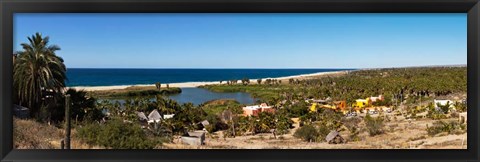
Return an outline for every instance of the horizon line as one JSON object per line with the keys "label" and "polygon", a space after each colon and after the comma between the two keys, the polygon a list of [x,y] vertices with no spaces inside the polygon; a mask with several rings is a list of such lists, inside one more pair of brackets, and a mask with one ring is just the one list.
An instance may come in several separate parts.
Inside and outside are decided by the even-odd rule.
{"label": "horizon line", "polygon": [[321,67],[286,67],[288,68],[281,67],[277,67],[267,68],[263,67],[259,68],[251,68],[231,67],[224,67],[226,68],[218,67],[197,67],[199,68],[193,67],[171,67],[173,68],[165,67],[71,67],[67,67],[67,69],[347,69],[357,69],[355,70],[362,69],[379,69],[400,68],[405,68],[426,67],[458,67],[469,66],[466,64],[450,64],[446,65],[428,65],[408,66],[388,67],[367,67],[363,68],[345,67],[331,67],[327,68]]}

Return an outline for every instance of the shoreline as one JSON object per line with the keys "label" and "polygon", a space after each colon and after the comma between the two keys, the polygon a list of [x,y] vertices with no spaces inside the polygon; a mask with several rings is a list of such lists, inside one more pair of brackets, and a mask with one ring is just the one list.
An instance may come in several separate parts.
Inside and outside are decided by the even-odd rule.
{"label": "shoreline", "polygon": [[[319,72],[315,73],[303,74],[290,76],[280,77],[276,77],[262,78],[262,81],[269,79],[285,80],[292,79],[306,79],[308,78],[329,75],[342,74],[346,74],[353,71],[358,71],[356,70],[342,70],[340,71]],[[114,90],[121,89],[125,89],[129,87],[146,87],[155,86],[155,84],[138,84],[134,85],[124,85],[102,86],[78,86],[66,87],[68,88],[77,89],[75,90],[93,91]],[[190,82],[172,83],[168,83],[169,87],[186,88],[194,88],[200,86],[207,85],[220,84],[226,84],[226,80],[221,83],[219,82],[221,81],[204,81],[202,82]],[[258,79],[250,79],[250,83],[256,84],[258,83],[256,83]],[[162,83],[162,87],[165,87],[167,83]]]}

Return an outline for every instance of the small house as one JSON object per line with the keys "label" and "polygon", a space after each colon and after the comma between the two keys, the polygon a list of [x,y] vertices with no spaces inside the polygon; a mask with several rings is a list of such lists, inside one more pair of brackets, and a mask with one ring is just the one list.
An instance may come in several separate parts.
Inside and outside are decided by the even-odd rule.
{"label": "small house", "polygon": [[389,113],[392,112],[392,108],[390,107],[381,107],[381,111]]}
{"label": "small house", "polygon": [[372,102],[373,104],[373,102],[382,101],[384,100],[384,96],[382,95],[380,95],[376,97],[370,97],[370,99]]}
{"label": "small house", "polygon": [[211,124],[206,120],[203,120],[203,121],[196,123],[198,129],[200,129],[207,128],[205,127]]}
{"label": "small house", "polygon": [[334,104],[335,105],[337,109],[341,109],[342,110],[346,109],[346,101],[335,101]]}
{"label": "small house", "polygon": [[374,114],[378,113],[377,109],[373,107],[367,107],[369,108],[365,108],[365,110],[367,113]]}
{"label": "small house", "polygon": [[265,112],[274,113],[275,111],[272,106],[268,106],[266,103],[263,103],[259,105],[247,106],[242,108],[243,110],[243,115],[246,116],[256,116],[261,112]]}
{"label": "small house", "polygon": [[205,131],[195,131],[193,132],[188,132],[188,135],[184,136],[181,137],[182,142],[183,144],[194,145],[201,146],[199,145],[204,145],[205,137]]}
{"label": "small house", "polygon": [[333,130],[333,131],[330,132],[326,137],[327,138],[325,138],[328,144],[339,144],[347,142],[340,136],[340,135],[338,131]]}
{"label": "small house", "polygon": [[156,109],[152,111],[148,116],[148,121],[149,125],[151,123],[159,123],[161,120],[162,119],[161,116],[157,110]]}
{"label": "small house", "polygon": [[370,98],[365,98],[367,99],[358,99],[356,100],[354,105],[352,106],[355,107],[363,108],[365,107],[369,107],[371,104],[372,103]]}
{"label": "small house", "polygon": [[175,114],[164,114],[163,117],[163,119],[168,119],[173,118]]}
{"label": "small house", "polygon": [[142,112],[138,112],[136,113],[138,118],[141,122],[146,121],[144,122],[148,121],[148,119],[144,113]]}

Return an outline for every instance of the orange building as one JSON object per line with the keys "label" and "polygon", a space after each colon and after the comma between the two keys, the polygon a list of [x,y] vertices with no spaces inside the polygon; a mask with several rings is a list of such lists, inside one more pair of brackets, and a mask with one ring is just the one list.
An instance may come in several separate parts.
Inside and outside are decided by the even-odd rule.
{"label": "orange building", "polygon": [[242,108],[243,110],[243,116],[257,116],[260,112],[264,112],[275,113],[275,109],[271,106],[269,106],[265,103],[263,103],[259,105],[247,106]]}

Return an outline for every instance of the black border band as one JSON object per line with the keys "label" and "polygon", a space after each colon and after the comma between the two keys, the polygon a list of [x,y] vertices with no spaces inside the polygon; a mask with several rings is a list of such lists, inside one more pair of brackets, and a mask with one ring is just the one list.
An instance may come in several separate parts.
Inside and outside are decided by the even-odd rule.
{"label": "black border band", "polygon": [[[480,125],[477,119],[480,115],[478,109],[479,91],[478,82],[479,44],[480,40],[479,23],[480,7],[477,0],[353,0],[261,0],[232,1],[208,0],[149,1],[145,0],[137,1],[130,0],[74,1],[42,0],[5,0],[0,3],[1,19],[0,17],[1,31],[0,46],[2,54],[0,58],[1,64],[0,104],[2,108],[0,112],[1,123],[0,128],[0,159],[8,161],[19,161],[42,160],[54,161],[83,160],[95,161],[108,160],[134,161],[151,160],[207,161],[220,160],[254,161],[263,160],[279,161],[334,160],[364,161],[379,160],[416,160],[453,161],[478,160],[478,142]],[[13,13],[468,13],[467,25],[468,29],[468,63],[468,117],[468,150],[462,150],[73,150],[69,151],[63,150],[13,150],[12,133],[6,133],[12,131],[12,67],[13,33]]]}

